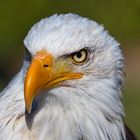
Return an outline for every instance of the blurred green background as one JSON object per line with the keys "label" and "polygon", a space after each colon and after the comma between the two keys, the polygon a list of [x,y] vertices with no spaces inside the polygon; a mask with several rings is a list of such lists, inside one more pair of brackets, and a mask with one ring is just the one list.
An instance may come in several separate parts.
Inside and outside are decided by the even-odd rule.
{"label": "blurred green background", "polygon": [[121,47],[123,50],[124,55],[126,59],[126,81],[124,91],[124,102],[126,113],[126,122],[136,134],[139,139],[140,137],[140,76],[140,0],[78,0],[18,0],[0,0],[0,90],[2,90],[13,76],[15,74],[18,72],[21,66],[24,53],[23,40],[31,26],[39,20],[44,17],[49,16],[55,13],[76,13],[82,16],[85,16],[97,21],[98,23],[103,24],[108,31],[121,43]]}

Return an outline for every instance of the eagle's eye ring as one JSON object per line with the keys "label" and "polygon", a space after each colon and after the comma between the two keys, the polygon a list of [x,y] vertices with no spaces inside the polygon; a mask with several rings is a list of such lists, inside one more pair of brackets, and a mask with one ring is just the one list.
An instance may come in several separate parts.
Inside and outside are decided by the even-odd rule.
{"label": "eagle's eye ring", "polygon": [[71,60],[76,64],[81,64],[85,62],[86,62],[86,61],[88,57],[88,51],[85,49],[83,49],[70,55]]}

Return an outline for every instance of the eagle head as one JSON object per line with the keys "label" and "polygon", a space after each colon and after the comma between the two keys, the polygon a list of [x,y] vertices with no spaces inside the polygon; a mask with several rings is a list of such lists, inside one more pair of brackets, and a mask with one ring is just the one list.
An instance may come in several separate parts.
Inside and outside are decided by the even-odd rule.
{"label": "eagle head", "polygon": [[[78,137],[82,137],[89,139],[95,137],[95,139],[103,139],[107,138],[115,140],[114,135],[117,140],[121,137],[125,137],[123,131],[123,125],[122,121],[123,117],[123,109],[121,99],[121,89],[123,81],[123,57],[117,41],[109,35],[102,25],[99,25],[94,21],[79,16],[74,14],[62,14],[60,15],[54,15],[48,18],[43,19],[33,26],[26,37],[24,43],[27,50],[26,56],[24,62],[24,95],[26,110],[30,114],[39,107],[34,122],[34,128],[38,123],[38,129],[43,126],[43,131],[47,131],[42,135],[42,139],[47,132],[54,133],[59,137],[61,133],[57,133],[60,129],[67,133],[69,132],[68,136],[73,135],[72,139],[76,139]],[[48,130],[49,125],[53,131]],[[57,128],[57,132],[53,130]]]}

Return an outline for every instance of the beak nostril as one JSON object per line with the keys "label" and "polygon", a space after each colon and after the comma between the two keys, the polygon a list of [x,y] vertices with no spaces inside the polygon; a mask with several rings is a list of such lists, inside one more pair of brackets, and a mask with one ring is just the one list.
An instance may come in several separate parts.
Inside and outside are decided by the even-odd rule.
{"label": "beak nostril", "polygon": [[44,67],[49,67],[49,65],[45,64],[44,63]]}

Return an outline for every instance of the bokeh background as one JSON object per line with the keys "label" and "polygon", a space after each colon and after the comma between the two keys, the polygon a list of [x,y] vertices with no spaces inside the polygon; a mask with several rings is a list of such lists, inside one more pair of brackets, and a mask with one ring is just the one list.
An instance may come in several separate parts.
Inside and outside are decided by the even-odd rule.
{"label": "bokeh background", "polygon": [[19,70],[22,64],[22,60],[24,55],[24,49],[23,40],[31,26],[43,17],[47,17],[53,14],[58,13],[76,13],[82,16],[85,16],[95,20],[99,23],[104,25],[107,30],[121,43],[121,47],[123,51],[125,58],[126,67],[125,71],[126,75],[126,80],[124,90],[124,102],[126,114],[126,122],[136,134],[139,139],[140,137],[140,0],[79,0],[0,0],[0,91],[7,85],[10,80]]}

